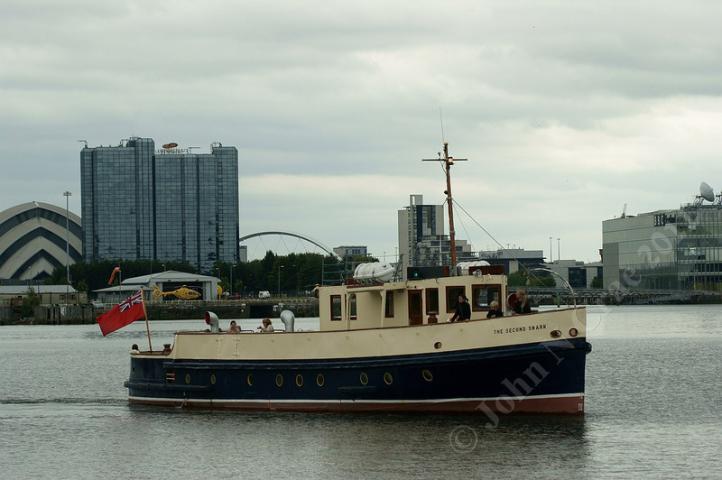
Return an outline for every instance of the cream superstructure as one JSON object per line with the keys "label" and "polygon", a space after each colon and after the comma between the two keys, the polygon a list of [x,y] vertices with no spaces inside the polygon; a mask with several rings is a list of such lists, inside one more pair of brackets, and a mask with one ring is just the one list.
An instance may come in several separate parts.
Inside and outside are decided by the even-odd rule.
{"label": "cream superstructure", "polygon": [[[329,359],[399,356],[526,344],[586,336],[586,313],[584,308],[561,309],[522,315],[507,313],[505,317],[487,319],[488,304],[495,299],[503,305],[507,288],[505,276],[498,275],[462,276],[392,283],[374,286],[340,286],[319,288],[320,331],[264,334],[250,333],[239,334],[192,332],[178,332],[169,358],[177,359],[248,360]],[[452,316],[460,292],[470,299],[472,315],[470,321],[449,323],[448,319]],[[437,312],[438,324],[429,323],[429,312]],[[577,335],[569,334],[573,328]]]}

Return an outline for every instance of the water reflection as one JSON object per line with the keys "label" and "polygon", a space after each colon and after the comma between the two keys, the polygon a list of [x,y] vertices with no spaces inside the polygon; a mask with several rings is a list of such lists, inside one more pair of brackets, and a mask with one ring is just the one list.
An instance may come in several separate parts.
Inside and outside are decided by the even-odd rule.
{"label": "water reflection", "polygon": [[[144,435],[159,433],[151,426],[160,419],[173,424],[174,435],[191,435],[196,442],[210,441],[225,455],[237,449],[253,456],[252,472],[273,473],[282,464],[287,469],[299,468],[297,475],[307,478],[361,478],[361,471],[366,478],[481,478],[507,473],[510,463],[514,465],[519,477],[539,476],[539,470],[574,473],[586,469],[589,453],[586,422],[583,417],[561,416],[516,416],[503,418],[496,429],[488,429],[485,420],[477,415],[361,414],[317,414],[271,413],[243,414],[224,412],[192,412],[141,407],[131,409]],[[476,437],[472,448],[457,448],[452,435],[461,427],[468,429]]]}
{"label": "water reflection", "polygon": [[[590,307],[590,327],[596,315],[600,325],[589,333],[594,349],[587,362],[587,414],[583,417],[561,416],[503,416],[495,429],[485,428],[489,420],[482,415],[425,415],[249,413],[194,411],[171,408],[129,407],[123,383],[128,374],[128,350],[131,344],[145,342],[145,325],[141,322],[103,338],[95,325],[0,327],[0,429],[4,435],[0,442],[4,478],[264,478],[353,479],[450,478],[615,478],[709,477],[719,470],[719,432],[722,425],[722,398],[718,380],[722,377],[722,306]],[[170,342],[176,329],[204,329],[200,320],[151,322],[154,345]],[[39,461],[38,452],[52,452],[54,461]],[[242,320],[243,329],[254,328],[259,320]],[[312,328],[315,318],[302,328]]]}

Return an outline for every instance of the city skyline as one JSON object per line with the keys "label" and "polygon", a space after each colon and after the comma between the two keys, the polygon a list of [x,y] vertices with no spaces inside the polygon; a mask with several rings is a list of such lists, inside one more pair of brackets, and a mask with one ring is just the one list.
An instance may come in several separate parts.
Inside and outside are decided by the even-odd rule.
{"label": "city skyline", "polygon": [[[219,2],[210,6],[149,4],[140,9],[127,2],[105,5],[79,0],[66,5],[31,8],[11,1],[2,6],[3,58],[0,123],[0,158],[5,179],[0,194],[0,208],[35,200],[61,205],[63,191],[69,190],[71,210],[81,212],[77,139],[107,145],[130,133],[205,149],[213,141],[239,146],[240,231],[279,229],[301,232],[333,245],[362,242],[374,253],[391,255],[396,246],[396,211],[411,193],[419,193],[436,205],[443,201],[444,180],[435,166],[419,162],[441,150],[440,107],[443,111],[444,131],[453,155],[471,159],[453,169],[455,198],[504,245],[548,250],[548,237],[561,238],[562,257],[594,261],[601,246],[602,221],[620,215],[626,203],[629,214],[676,207],[691,200],[701,180],[722,189],[719,155],[722,150],[722,107],[719,36],[716,20],[722,6],[710,5],[704,15],[678,4],[588,5],[541,7],[534,2],[444,5],[420,4],[323,6],[324,16],[312,5],[279,9]],[[497,245],[467,219],[456,230],[478,250],[494,249]]]}

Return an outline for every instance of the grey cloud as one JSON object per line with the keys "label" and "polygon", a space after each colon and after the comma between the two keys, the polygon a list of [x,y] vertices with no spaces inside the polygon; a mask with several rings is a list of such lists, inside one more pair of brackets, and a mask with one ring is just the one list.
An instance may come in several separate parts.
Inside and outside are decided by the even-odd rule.
{"label": "grey cloud", "polygon": [[[298,199],[293,205],[275,202],[278,191],[240,199],[242,204],[265,203],[264,210],[242,209],[242,224],[251,229],[269,220],[291,224],[320,209],[329,209],[322,217],[340,218],[331,228],[323,218],[309,226],[321,237],[343,241],[351,234],[390,252],[395,241],[395,212],[412,192],[398,191],[395,199],[376,200],[374,187],[355,190],[354,175],[369,174],[437,181],[439,171],[418,161],[435,154],[441,141],[437,107],[444,108],[446,133],[454,154],[473,160],[455,170],[461,201],[489,221],[501,239],[539,249],[551,229],[566,237],[570,252],[587,259],[597,249],[599,222],[628,202],[643,210],[678,204],[690,194],[702,178],[719,176],[717,157],[722,130],[713,116],[720,113],[722,38],[717,24],[722,8],[714,1],[688,5],[674,2],[453,2],[364,2],[351,5],[322,2],[101,2],[74,0],[65,3],[5,1],[0,8],[0,164],[4,172],[0,208],[32,199],[53,201],[66,187],[78,191],[78,138],[94,144],[116,144],[123,136],[138,135],[204,147],[214,140],[238,146],[243,179],[274,173],[296,175],[302,180],[323,174],[348,183],[355,200],[341,205],[330,193],[326,199]],[[440,189],[421,193],[436,199]],[[531,224],[537,236],[523,232]]]}

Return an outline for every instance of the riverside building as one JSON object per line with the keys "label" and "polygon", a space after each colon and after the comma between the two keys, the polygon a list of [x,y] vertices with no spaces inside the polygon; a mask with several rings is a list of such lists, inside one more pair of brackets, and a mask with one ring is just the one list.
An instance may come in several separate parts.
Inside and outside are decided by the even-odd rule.
{"label": "riverside building", "polygon": [[633,216],[624,214],[619,218],[603,221],[603,271],[604,287],[608,289],[628,288],[698,290],[720,290],[722,282],[722,196],[709,193],[705,196],[698,196],[694,203],[683,205],[678,209],[654,211]]}
{"label": "riverside building", "polygon": [[132,137],[115,146],[86,147],[80,150],[83,244],[83,257],[85,261],[124,259],[129,260],[185,261],[195,265],[201,270],[210,271],[214,262],[219,261],[236,263],[239,259],[238,174],[237,148],[216,143],[212,144],[209,153],[195,153],[188,149],[179,149],[176,144],[168,144],[157,151],[153,139]]}
{"label": "riverside building", "polygon": [[[408,267],[420,267],[443,266],[450,264],[450,241],[449,236],[444,234],[444,205],[424,205],[423,200],[423,195],[411,194],[408,206],[398,211],[398,241],[403,271],[406,272]],[[456,238],[457,261],[476,260],[471,251],[471,246],[467,241]]]}
{"label": "riverside building", "polygon": [[10,208],[0,212],[0,281],[19,281],[40,280],[51,275],[55,269],[81,260],[81,218],[62,207],[42,202],[27,202]]}

